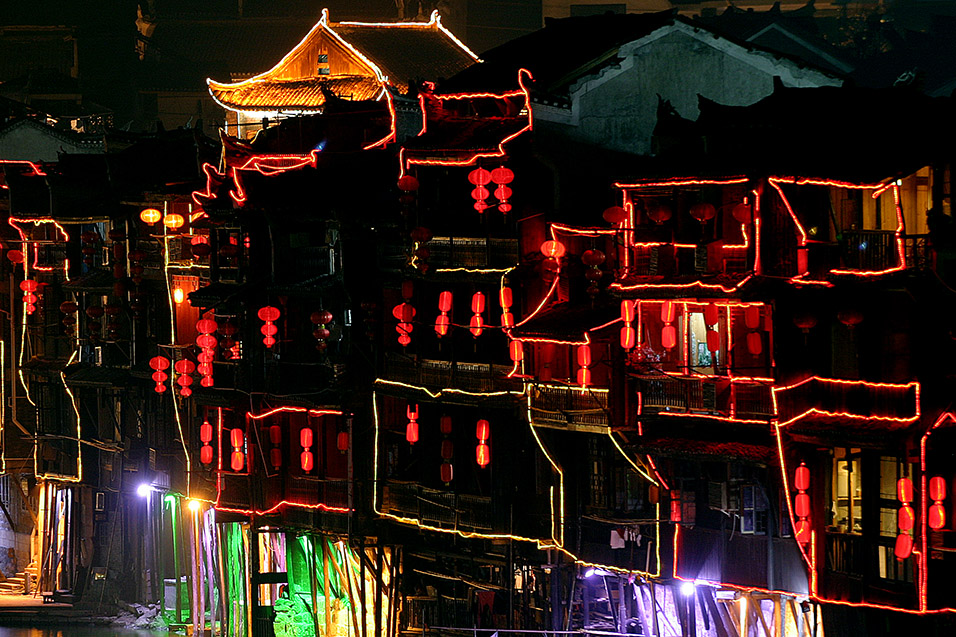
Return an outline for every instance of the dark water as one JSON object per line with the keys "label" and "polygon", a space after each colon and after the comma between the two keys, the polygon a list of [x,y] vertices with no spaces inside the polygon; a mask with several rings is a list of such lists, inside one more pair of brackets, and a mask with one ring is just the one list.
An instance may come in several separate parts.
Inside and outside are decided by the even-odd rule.
{"label": "dark water", "polygon": [[102,626],[80,625],[82,626],[66,626],[35,628],[21,627],[8,627],[0,626],[0,637],[177,637],[177,634],[165,631],[136,630]]}

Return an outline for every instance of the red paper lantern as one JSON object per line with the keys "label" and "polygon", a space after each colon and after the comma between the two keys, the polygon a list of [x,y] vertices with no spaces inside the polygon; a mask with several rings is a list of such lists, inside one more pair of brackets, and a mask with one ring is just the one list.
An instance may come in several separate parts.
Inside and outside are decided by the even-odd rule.
{"label": "red paper lantern", "polygon": [[419,440],[419,426],[417,420],[419,416],[419,409],[417,403],[414,408],[410,405],[407,405],[406,410],[406,414],[409,421],[406,427],[406,440],[412,445]]}
{"label": "red paper lantern", "polygon": [[473,336],[477,337],[481,335],[485,324],[483,318],[482,314],[485,308],[485,298],[483,292],[475,292],[472,298],[471,307],[474,314],[471,319],[470,324],[470,330]]}
{"label": "red paper lantern", "polygon": [[313,430],[310,428],[304,428],[300,430],[300,445],[304,448],[308,448],[312,446],[313,442]]}
{"label": "red paper lantern", "polygon": [[416,177],[409,175],[404,175],[398,179],[398,188],[404,192],[411,192],[419,190],[419,182]]}
{"label": "red paper lantern", "polygon": [[662,330],[662,344],[665,349],[671,349],[675,347],[677,343],[677,329],[672,325],[665,325]]}
{"label": "red paper lantern", "polygon": [[611,206],[603,211],[602,216],[605,221],[613,225],[617,225],[623,223],[627,218],[627,212],[623,207],[617,206]]}
{"label": "red paper lantern", "polygon": [[512,340],[509,344],[509,352],[511,360],[516,363],[523,360],[523,345],[522,341],[518,340]]}
{"label": "red paper lantern", "polygon": [[448,439],[441,440],[440,453],[442,459],[447,460],[451,460],[453,456],[454,445],[452,440]]}
{"label": "red paper lantern", "polygon": [[279,469],[282,465],[282,450],[278,447],[274,447],[270,449],[270,463],[275,470]]}
{"label": "red paper lantern", "polygon": [[851,329],[863,321],[863,316],[860,311],[854,308],[850,308],[839,311],[837,316],[839,321]]}
{"label": "red paper lantern", "polygon": [[897,497],[900,502],[907,503],[913,501],[913,487],[912,480],[906,476],[897,480]]}
{"label": "red paper lantern", "polygon": [[803,462],[795,471],[794,485],[796,489],[805,491],[809,489],[810,483],[810,469]]}
{"label": "red paper lantern", "polygon": [[440,480],[446,484],[452,482],[454,474],[453,469],[453,464],[446,462],[441,464],[440,469]]}
{"label": "red paper lantern", "polygon": [[747,348],[749,353],[754,356],[759,356],[762,352],[762,346],[763,344],[761,334],[755,331],[747,333]]}
{"label": "red paper lantern", "polygon": [[483,168],[479,167],[471,171],[468,176],[468,179],[470,183],[476,186],[484,186],[492,182],[492,177],[491,172]]}
{"label": "red paper lantern", "polygon": [[272,306],[264,306],[258,310],[257,314],[259,319],[266,323],[260,330],[264,336],[263,342],[267,348],[271,348],[276,342],[274,336],[277,332],[277,328],[273,324],[280,316],[280,310]]}
{"label": "red paper lantern", "polygon": [[799,493],[795,499],[795,513],[798,517],[805,518],[810,516],[810,498],[808,494],[804,493]]}
{"label": "red paper lantern", "polygon": [[442,434],[446,435],[450,435],[452,432],[452,420],[450,416],[446,415],[442,415],[440,418],[440,430]]}
{"label": "red paper lantern", "polygon": [[719,319],[719,307],[714,303],[709,303],[704,307],[703,316],[705,324],[709,327],[717,324]]}
{"label": "red paper lantern", "polygon": [[300,464],[302,471],[308,473],[312,471],[314,467],[314,454],[310,451],[307,450],[300,453]]}
{"label": "red paper lantern", "polygon": [[271,425],[269,428],[269,439],[271,444],[276,445],[280,445],[282,440],[282,431],[280,425]]}
{"label": "red paper lantern", "polygon": [[480,468],[487,467],[490,463],[491,459],[490,446],[485,443],[479,443],[476,447],[476,461]]}
{"label": "red paper lantern", "polygon": [[939,530],[945,527],[946,523],[946,514],[944,506],[939,502],[935,502],[929,507],[928,516],[928,523],[931,529],[935,530]]}
{"label": "red paper lantern", "polygon": [[553,240],[542,242],[540,250],[545,257],[557,259],[561,257],[565,254],[566,250],[565,246],[560,242]]}
{"label": "red paper lantern", "polygon": [[913,542],[912,536],[907,533],[900,533],[897,537],[894,550],[895,557],[900,560],[904,560],[910,556],[912,552]]}
{"label": "red paper lantern", "polygon": [[707,347],[708,351],[713,352],[718,352],[720,349],[720,335],[718,331],[712,330],[708,330],[706,334],[706,339]]}
{"label": "red paper lantern", "polygon": [[211,442],[214,433],[212,425],[208,421],[204,421],[200,428],[200,438],[203,443],[207,443]]}
{"label": "red paper lantern", "polygon": [[661,307],[661,321],[665,323],[672,323],[676,318],[677,307],[676,304],[670,301],[665,301]]}
{"label": "red paper lantern", "polygon": [[8,250],[6,256],[9,261],[14,264],[18,264],[23,263],[25,259],[23,253],[19,250]]}
{"label": "red paper lantern", "polygon": [[661,224],[671,219],[673,213],[670,207],[666,205],[655,203],[648,204],[647,211],[647,215],[655,224]]}
{"label": "red paper lantern", "polygon": [[813,314],[808,312],[802,312],[795,315],[792,320],[795,326],[797,327],[805,334],[809,333],[810,330],[817,325],[818,321],[817,317]]}
{"label": "red paper lantern", "polygon": [[713,219],[716,215],[716,209],[711,203],[702,202],[693,205],[690,209],[690,215],[702,223]]}
{"label": "red paper lantern", "polygon": [[349,447],[349,439],[350,437],[348,431],[339,431],[337,435],[336,444],[338,451],[343,452],[347,452]]}
{"label": "red paper lantern", "polygon": [[204,445],[200,451],[200,459],[202,464],[209,464],[213,462],[214,451],[212,447],[208,445]]}
{"label": "red paper lantern", "polygon": [[734,206],[732,213],[733,218],[740,224],[749,224],[752,218],[752,213],[751,206],[746,203],[741,203]]}
{"label": "red paper lantern", "polygon": [[752,330],[758,329],[760,325],[760,307],[756,305],[748,305],[744,311],[744,322],[747,329]]}
{"label": "red paper lantern", "polygon": [[636,344],[636,329],[630,326],[621,327],[620,334],[620,344],[622,348],[628,350],[634,348]]}
{"label": "red paper lantern", "polygon": [[488,420],[484,419],[477,420],[476,431],[476,436],[479,442],[483,442],[487,441],[490,437],[490,424]]}

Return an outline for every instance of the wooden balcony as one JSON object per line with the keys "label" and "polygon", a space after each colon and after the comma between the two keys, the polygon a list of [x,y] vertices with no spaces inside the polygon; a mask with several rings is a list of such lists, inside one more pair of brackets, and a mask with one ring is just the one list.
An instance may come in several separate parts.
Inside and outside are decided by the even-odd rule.
{"label": "wooden balcony", "polygon": [[429,263],[435,268],[509,268],[517,264],[519,259],[518,240],[512,239],[453,237],[435,237],[426,244],[430,252]]}
{"label": "wooden balcony", "polygon": [[383,511],[391,514],[414,519],[424,524],[445,528],[467,531],[490,531],[493,527],[493,510],[491,498],[430,489],[415,483],[403,483],[389,481],[383,487]]}
{"label": "wooden balcony", "polygon": [[710,415],[751,420],[770,420],[774,414],[770,384],[754,382],[732,382],[730,378],[716,377],[674,376],[657,373],[633,375],[632,380],[636,386],[635,390],[641,394],[642,409],[645,413],[664,411],[684,413],[697,413],[703,416]]}
{"label": "wooden balcony", "polygon": [[452,388],[470,392],[523,391],[520,379],[506,378],[513,368],[509,366],[481,363],[470,363],[428,359],[415,359],[405,356],[389,354],[385,361],[385,376],[387,380],[438,389]]}
{"label": "wooden balcony", "polygon": [[535,425],[564,429],[600,433],[606,432],[610,423],[610,417],[608,409],[608,390],[596,388],[590,388],[584,391],[579,387],[556,385],[533,384],[530,391],[532,420]]}
{"label": "wooden balcony", "polygon": [[846,269],[876,271],[892,268],[899,265],[899,257],[895,231],[875,230],[856,230],[842,232],[841,254],[843,265]]}

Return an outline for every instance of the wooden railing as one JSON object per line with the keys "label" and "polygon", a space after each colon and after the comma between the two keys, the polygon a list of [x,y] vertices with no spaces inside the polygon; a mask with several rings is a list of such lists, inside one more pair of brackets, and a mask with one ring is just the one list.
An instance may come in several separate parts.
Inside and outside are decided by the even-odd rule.
{"label": "wooden railing", "polygon": [[582,430],[603,430],[609,426],[608,397],[607,390],[591,388],[584,390],[579,387],[556,385],[533,384],[531,388],[531,414],[533,423],[537,425]]}
{"label": "wooden railing", "polygon": [[493,510],[491,498],[436,490],[413,483],[387,482],[383,489],[383,508],[385,512],[410,518],[435,526],[465,530],[492,530]]}
{"label": "wooden railing", "polygon": [[864,538],[858,535],[835,533],[827,533],[826,538],[826,564],[829,571],[863,576],[865,567],[865,547]]}
{"label": "wooden railing", "polygon": [[455,237],[435,237],[426,244],[430,253],[429,260],[430,265],[435,268],[507,268],[517,264],[519,257],[518,240],[512,239]]}
{"label": "wooden railing", "polygon": [[636,391],[640,392],[642,408],[646,411],[667,411],[689,413],[693,412],[745,419],[769,419],[774,415],[770,384],[755,382],[732,382],[730,378],[714,377],[678,376],[657,373],[633,375]]}
{"label": "wooden railing", "polygon": [[385,376],[388,380],[406,383],[413,385],[440,388],[453,388],[472,392],[513,391],[520,392],[522,388],[520,380],[506,377],[512,368],[508,366],[480,363],[469,363],[427,359],[419,360],[397,355],[388,355],[385,362]]}
{"label": "wooden railing", "polygon": [[843,232],[842,237],[842,260],[845,268],[876,271],[895,267],[899,265],[899,259],[896,232],[884,230],[856,230]]}

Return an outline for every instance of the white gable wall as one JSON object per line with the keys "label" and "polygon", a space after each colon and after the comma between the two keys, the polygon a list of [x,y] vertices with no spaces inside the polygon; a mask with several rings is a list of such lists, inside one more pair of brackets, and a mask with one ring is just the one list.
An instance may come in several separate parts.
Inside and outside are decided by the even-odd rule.
{"label": "white gable wall", "polygon": [[787,87],[810,87],[841,84],[841,80],[814,69],[802,68],[790,60],[780,59],[769,53],[753,51],[682,23],[677,23],[620,48],[621,63],[581,80],[570,88],[571,109],[539,108],[535,111],[536,122],[546,123],[540,130],[547,129],[579,141],[625,152],[647,154],[651,152],[651,136],[657,120],[658,94],[669,101],[684,118],[697,119],[698,94],[726,105],[749,105],[772,93],[774,76],[779,76]]}
{"label": "white gable wall", "polygon": [[59,135],[53,130],[33,125],[29,122],[25,121],[0,132],[0,159],[11,160],[21,160],[39,162],[58,162],[58,152],[77,153],[104,153],[103,143],[77,143],[64,136]]}

